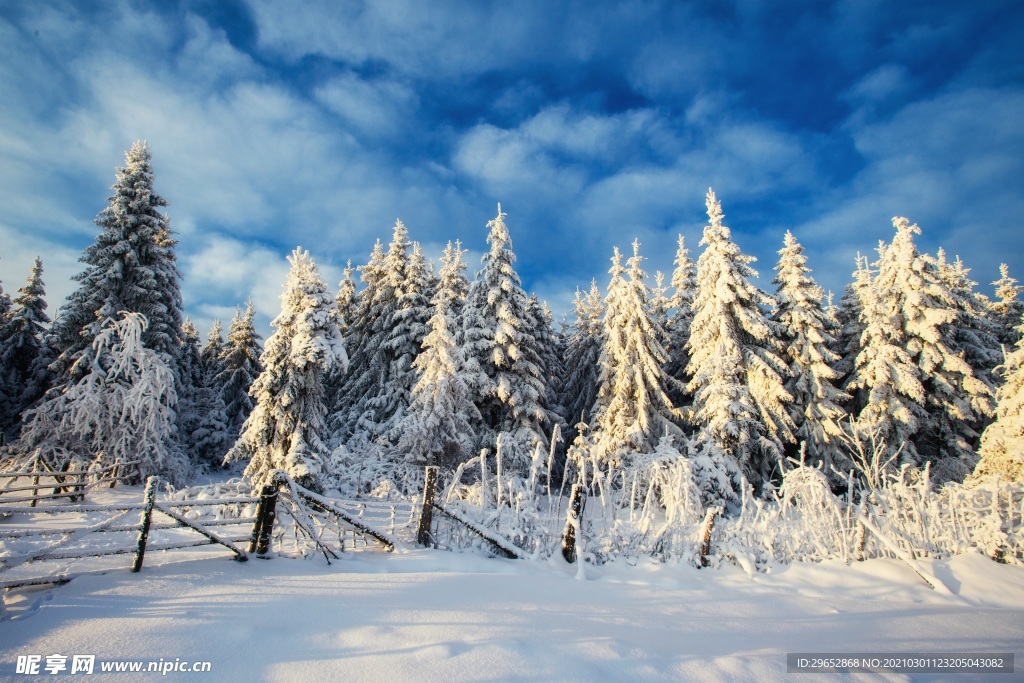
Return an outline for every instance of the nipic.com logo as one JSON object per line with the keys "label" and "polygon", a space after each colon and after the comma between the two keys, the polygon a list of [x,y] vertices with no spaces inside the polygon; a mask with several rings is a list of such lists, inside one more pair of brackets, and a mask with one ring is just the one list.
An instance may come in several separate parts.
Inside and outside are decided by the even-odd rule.
{"label": "nipic.com logo", "polygon": [[97,662],[96,655],[64,655],[60,654],[44,655],[33,654],[17,656],[15,673],[23,675],[91,674],[95,672],[110,673],[144,672],[165,675],[172,673],[208,673],[213,669],[210,661],[182,661],[179,657],[172,660],[161,658],[157,660],[108,660]]}

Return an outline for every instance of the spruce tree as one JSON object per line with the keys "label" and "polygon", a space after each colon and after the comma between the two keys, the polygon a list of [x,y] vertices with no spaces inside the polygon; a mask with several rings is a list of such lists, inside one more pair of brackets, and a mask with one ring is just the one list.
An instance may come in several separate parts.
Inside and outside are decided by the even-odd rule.
{"label": "spruce tree", "polygon": [[184,339],[180,365],[185,379],[181,382],[185,392],[180,400],[179,431],[182,443],[195,464],[208,468],[220,467],[227,452],[234,442],[223,400],[216,382],[216,376],[222,369],[223,341],[220,337],[220,323],[216,321],[208,339],[208,345],[201,349],[199,345],[199,332],[187,317],[183,325]]}
{"label": "spruce tree", "polygon": [[357,297],[357,286],[354,279],[355,268],[353,268],[351,260],[348,260],[346,267],[343,272],[343,278],[339,284],[339,289],[335,299],[342,322],[341,327],[342,336],[347,338],[349,326],[354,317],[354,313]]}
{"label": "spruce tree", "polygon": [[339,328],[339,316],[335,299],[329,292],[308,252],[297,248],[289,258],[291,269],[281,298],[282,311],[271,323],[275,330],[268,340],[261,358],[262,371],[250,391],[257,404],[246,421],[238,441],[228,455],[228,461],[247,461],[246,475],[256,485],[266,482],[274,469],[282,469],[302,486],[317,491],[322,491],[322,463],[328,454],[326,416],[323,379],[333,366],[348,362]]}
{"label": "spruce tree", "polygon": [[423,340],[422,350],[412,364],[419,376],[412,390],[411,402],[396,431],[395,454],[408,462],[423,465],[435,465],[450,469],[471,456],[474,450],[475,440],[472,424],[479,423],[479,415],[469,396],[469,392],[460,374],[465,361],[452,333],[453,322],[447,308],[453,294],[441,287],[434,298],[434,314],[429,323],[429,332]]}
{"label": "spruce tree", "polygon": [[1017,280],[1009,275],[1007,264],[1003,263],[1000,267],[1000,278],[992,283],[998,300],[990,304],[991,315],[1000,328],[999,341],[1004,345],[1012,347],[1021,338],[1018,323],[1024,313],[1024,302],[1018,298],[1024,288],[1018,285]]}
{"label": "spruce tree", "polygon": [[250,387],[263,370],[261,362],[260,336],[254,329],[254,308],[250,299],[243,314],[238,309],[231,323],[221,371],[216,380],[220,388],[220,394],[228,419],[228,424],[232,438],[239,433],[240,428],[255,407],[250,392]]}
{"label": "spruce tree", "polygon": [[[853,282],[847,285],[836,314],[838,333],[836,340],[836,352],[839,357],[834,367],[837,374],[836,386],[848,388],[856,365],[856,360],[861,348],[861,339],[864,332],[864,326],[862,322],[862,314],[869,287],[873,286],[873,275],[867,258],[858,252],[855,260],[856,266],[853,276]],[[858,396],[855,391],[848,406],[851,413],[858,414],[866,404],[866,396]]]}
{"label": "spruce tree", "polygon": [[667,349],[668,359],[666,370],[671,378],[678,380],[669,387],[669,395],[677,407],[689,406],[693,399],[686,391],[685,387],[690,378],[685,375],[689,360],[687,348],[693,316],[692,307],[697,288],[696,277],[696,265],[691,259],[683,236],[679,235],[673,273],[671,281],[672,293],[669,302],[670,312],[666,328],[669,338]]}
{"label": "spruce tree", "polygon": [[651,296],[639,251],[639,241],[633,241],[633,255],[628,261],[628,271],[622,267],[619,249],[614,250],[603,325],[604,341],[600,362],[601,368],[593,437],[599,460],[614,466],[629,452],[651,453],[665,434],[682,434],[676,423],[681,417],[666,393],[667,385],[672,381],[663,370],[667,357],[664,347],[667,342],[667,335],[651,311]]}
{"label": "spruce tree", "polygon": [[781,327],[785,359],[789,367],[785,388],[792,398],[789,411],[796,428],[794,433],[798,442],[806,445],[807,464],[820,464],[827,475],[839,484],[849,463],[839,456],[836,439],[843,433],[839,424],[846,412],[839,406],[850,397],[832,384],[839,375],[831,368],[840,358],[831,349],[835,344],[835,324],[821,307],[823,292],[810,275],[804,250],[791,232],[787,231],[776,270],[778,274],[773,281],[778,287],[776,294],[778,306],[774,319]]}
{"label": "spruce tree", "polygon": [[13,307],[0,323],[0,432],[12,432],[22,411],[41,397],[46,387],[38,385],[34,380],[34,370],[43,352],[43,337],[50,320],[46,312],[45,289],[42,277],[42,260],[37,257],[30,272],[27,284],[19,290],[13,302]]}
{"label": "spruce tree", "polygon": [[528,337],[532,334],[527,321],[527,298],[514,267],[515,258],[505,216],[499,204],[497,217],[487,223],[489,251],[482,258],[483,267],[470,286],[463,317],[467,385],[483,420],[478,434],[486,445],[494,445],[498,434],[504,432],[512,434],[521,450],[531,451],[534,442],[547,443],[545,433],[549,426],[549,415],[541,404],[545,388],[540,368],[523,351],[533,343]]}
{"label": "spruce tree", "polygon": [[755,259],[740,252],[723,220],[721,206],[713,191],[709,190],[706,202],[709,220],[700,244],[706,247],[697,264],[697,291],[693,304],[693,317],[688,345],[690,356],[687,373],[691,379],[687,388],[694,396],[694,421],[719,450],[732,456],[755,486],[779,475],[784,443],[793,441],[793,425],[787,407],[792,398],[784,388],[786,365],[781,357],[776,325],[767,319],[761,308],[774,306],[773,298],[748,281],[758,275],[750,265]]}
{"label": "spruce tree", "polygon": [[181,342],[182,309],[179,274],[174,253],[176,242],[172,236],[168,217],[157,209],[167,205],[166,200],[154,192],[150,149],[147,143],[139,141],[125,154],[126,166],[118,168],[108,205],[94,221],[101,230],[94,243],[86,248],[80,260],[86,264],[86,269],[74,278],[80,285],[57,314],[54,334],[57,378],[62,384],[83,374],[91,361],[81,356],[91,348],[92,342],[108,320],[117,320],[123,311],[143,314],[148,321],[142,341],[146,347],[166,356],[172,370],[177,376],[177,356]]}
{"label": "spruce tree", "polygon": [[1004,382],[996,392],[997,405],[995,421],[986,428],[982,437],[979,461],[971,477],[973,481],[996,475],[1011,483],[1024,484],[1024,319],[1020,320],[1017,331],[1020,336],[1013,351],[1006,358],[999,370]]}
{"label": "spruce tree", "polygon": [[420,351],[427,332],[427,323],[430,318],[430,275],[420,245],[413,242],[411,255],[392,264],[386,260],[387,278],[401,275],[392,282],[394,306],[380,321],[375,339],[379,340],[377,365],[382,371],[379,384],[366,405],[373,411],[374,434],[393,444],[396,437],[396,429],[411,401],[412,390],[418,376],[412,365]]}
{"label": "spruce tree", "polygon": [[[897,232],[892,244],[881,250],[873,289],[875,328],[866,331],[857,365],[857,386],[869,389],[871,394],[862,415],[871,424],[879,424],[891,451],[905,443],[903,462],[914,465],[933,462],[936,482],[963,478],[977,462],[972,443],[978,435],[972,426],[992,413],[992,388],[979,380],[954,344],[950,330],[958,318],[955,297],[945,283],[936,259],[918,252],[912,238],[921,229],[900,216],[892,221]],[[886,350],[881,356],[870,344]]]}
{"label": "spruce tree", "polygon": [[577,423],[589,423],[595,406],[600,376],[600,360],[603,343],[603,332],[604,302],[596,283],[592,281],[591,286],[585,296],[577,289],[573,303],[575,319],[566,336],[566,348],[560,392],[560,402],[564,406],[565,416],[569,426],[566,441],[571,444],[577,435]]}
{"label": "spruce tree", "polygon": [[336,441],[347,441],[357,434],[368,435],[371,423],[365,402],[379,384],[379,371],[375,372],[373,365],[378,346],[374,341],[374,330],[378,325],[378,321],[385,313],[385,306],[384,265],[385,254],[381,243],[378,239],[373,248],[368,262],[358,268],[364,287],[357,293],[345,341],[350,360],[348,369],[335,389],[329,422]]}
{"label": "spruce tree", "polygon": [[224,369],[224,361],[227,350],[223,337],[221,320],[215,318],[207,337],[207,342],[203,347],[201,353],[204,375],[213,378],[217,377]]}

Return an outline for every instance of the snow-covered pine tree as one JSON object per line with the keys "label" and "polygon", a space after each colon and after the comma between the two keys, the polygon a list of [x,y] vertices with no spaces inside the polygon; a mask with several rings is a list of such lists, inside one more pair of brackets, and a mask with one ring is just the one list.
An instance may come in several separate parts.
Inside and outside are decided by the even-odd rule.
{"label": "snow-covered pine tree", "polygon": [[80,285],[61,309],[54,324],[57,381],[63,384],[87,371],[91,360],[81,358],[108,319],[117,319],[123,311],[143,314],[149,322],[141,342],[148,348],[166,355],[173,372],[177,373],[177,356],[181,341],[182,309],[180,283],[169,220],[158,208],[167,205],[166,200],[154,192],[150,150],[147,143],[139,141],[125,154],[126,166],[118,168],[108,207],[101,211],[94,222],[101,230],[94,243],[86,248],[80,260],[87,265],[85,270],[74,278]]}
{"label": "snow-covered pine tree", "polygon": [[608,289],[603,326],[604,344],[600,361],[601,370],[593,435],[595,454],[604,466],[617,467],[624,456],[631,452],[651,453],[663,436],[682,434],[676,422],[681,420],[681,414],[673,406],[666,392],[667,385],[673,381],[663,370],[667,357],[664,347],[668,336],[652,314],[649,290],[639,251],[639,240],[633,241],[633,255],[628,261],[628,271],[621,265],[621,255],[616,247],[612,258],[611,279]]}
{"label": "snow-covered pine tree", "polygon": [[147,320],[141,313],[125,313],[119,321],[108,320],[92,343],[88,366],[81,377],[60,392],[53,392],[38,407],[28,411],[20,442],[22,450],[33,453],[37,448],[55,469],[74,464],[81,469],[94,464],[102,465],[138,461],[139,482],[152,474],[178,485],[186,481],[190,470],[187,458],[180,448],[177,436],[175,408],[177,404],[176,380],[166,361],[168,355],[154,352],[143,341]]}
{"label": "snow-covered pine tree", "polygon": [[665,274],[659,270],[655,272],[654,282],[654,286],[650,288],[650,292],[651,296],[650,301],[651,314],[656,322],[664,329],[667,329],[668,321],[668,315],[671,303],[668,294],[668,287],[665,282]]}
{"label": "snow-covered pine tree", "polygon": [[997,476],[1017,484],[1024,483],[1024,317],[1017,327],[1019,337],[1014,349],[999,370],[1004,381],[996,393],[997,404],[995,421],[986,428],[982,437],[979,462],[970,478],[972,482],[993,476]]}
{"label": "snow-covered pine tree", "polygon": [[[882,434],[891,451],[907,442],[902,457],[905,463],[920,465],[927,461],[933,462],[934,481],[962,480],[976,464],[976,455],[971,445],[978,435],[972,426],[993,412],[991,387],[976,377],[971,367],[953,346],[949,329],[958,319],[954,295],[945,284],[936,259],[918,252],[912,238],[921,229],[900,216],[892,220],[897,232],[892,244],[881,250],[873,290],[876,323],[871,339],[862,339],[862,356],[866,356],[865,362],[858,356],[856,385],[870,390],[868,405],[861,414],[861,422],[882,426]],[[887,349],[882,356],[868,348],[871,343]]]}
{"label": "snow-covered pine tree", "polygon": [[250,299],[244,313],[238,309],[231,323],[223,360],[223,367],[216,380],[228,419],[228,424],[232,440],[238,434],[241,427],[254,408],[254,403],[249,392],[253,383],[263,370],[260,359],[261,353],[260,342],[261,338],[254,328],[254,308]]}
{"label": "snow-covered pine tree", "polygon": [[339,386],[334,387],[329,421],[335,441],[343,442],[360,433],[368,437],[365,425],[369,422],[365,413],[365,400],[379,383],[379,371],[375,374],[372,364],[377,350],[373,340],[373,332],[379,318],[385,314],[384,275],[384,264],[385,254],[381,241],[376,240],[368,262],[358,268],[364,288],[357,293],[345,340],[350,362]]}
{"label": "snow-covered pine tree", "polygon": [[437,289],[438,295],[444,299],[444,306],[454,327],[451,331],[456,343],[461,346],[462,328],[462,313],[468,293],[469,283],[466,273],[467,268],[464,257],[468,250],[462,249],[460,241],[456,240],[454,244],[448,241],[441,260],[442,265],[439,274]]}
{"label": "snow-covered pine tree", "polygon": [[[953,307],[956,312],[956,320],[944,329],[950,347],[961,353],[974,372],[975,377],[989,385],[992,396],[999,381],[994,372],[995,368],[1002,363],[1004,356],[999,336],[1001,332],[1000,326],[992,320],[989,314],[989,301],[975,290],[977,283],[970,279],[969,272],[958,255],[952,265],[946,261],[944,250],[940,248],[937,254],[937,262],[941,279],[952,296]],[[979,424],[975,429],[980,432],[983,425]]]}
{"label": "snow-covered pine tree", "polygon": [[669,303],[670,313],[666,328],[669,338],[667,349],[668,357],[666,372],[677,381],[669,389],[669,396],[677,407],[690,406],[693,397],[686,392],[686,385],[690,378],[685,375],[689,360],[689,354],[687,348],[693,316],[693,301],[697,290],[696,275],[696,265],[690,257],[683,235],[679,235],[674,269],[671,281],[672,293]]}
{"label": "snow-covered pine tree", "polygon": [[12,433],[22,411],[41,397],[46,387],[37,385],[34,381],[34,367],[39,361],[43,347],[43,336],[50,321],[46,312],[45,287],[42,278],[42,260],[36,257],[26,285],[20,289],[14,299],[12,308],[0,323],[0,433]]}
{"label": "snow-covered pine tree", "polygon": [[215,378],[222,368],[217,346],[223,347],[219,321],[215,322],[206,347],[200,348],[198,331],[187,317],[183,327],[184,338],[180,361],[183,377],[181,384],[184,392],[179,401],[179,432],[182,443],[194,464],[208,468],[220,467],[227,452],[233,443],[233,436],[228,424],[228,418]]}
{"label": "snow-covered pine tree", "polygon": [[578,422],[589,423],[596,401],[600,375],[600,360],[603,343],[603,332],[604,302],[596,282],[592,281],[589,291],[584,295],[576,291],[573,304],[575,318],[566,337],[566,348],[561,379],[560,401],[564,408],[569,430],[566,435],[566,441],[571,444],[576,437]]}
{"label": "snow-covered pine tree", "polygon": [[547,446],[546,431],[550,427],[548,413],[540,403],[545,390],[539,368],[522,353],[523,347],[532,343],[525,338],[532,333],[527,326],[527,298],[514,267],[515,258],[505,216],[499,204],[497,217],[487,223],[489,251],[482,258],[483,267],[470,286],[463,316],[464,341],[467,369],[465,378],[471,396],[483,419],[477,433],[485,445],[493,446],[499,433],[504,432],[512,434],[522,450],[529,454],[535,441]]}
{"label": "snow-covered pine tree", "polygon": [[992,283],[998,300],[990,304],[991,315],[1000,328],[999,342],[1012,348],[1021,337],[1017,326],[1024,312],[1024,302],[1018,298],[1024,288],[1018,285],[1017,280],[1009,275],[1007,264],[1003,263],[1000,267],[1000,278]]}
{"label": "snow-covered pine tree", "polygon": [[271,323],[275,330],[266,343],[261,359],[263,370],[250,389],[256,405],[244,424],[241,436],[227,456],[227,461],[247,461],[246,476],[256,485],[265,483],[274,469],[282,469],[299,484],[315,491],[321,490],[322,461],[328,454],[323,378],[333,366],[348,362],[340,332],[337,305],[308,252],[296,248],[289,258],[291,269],[281,298],[282,311]]}
{"label": "snow-covered pine tree", "polygon": [[347,337],[349,324],[354,318],[354,313],[357,297],[357,286],[354,278],[355,268],[353,268],[351,260],[348,260],[346,267],[343,272],[343,277],[339,284],[339,289],[335,299],[342,322],[341,330],[343,337]]}
{"label": "snow-covered pine tree", "polygon": [[[877,435],[877,439],[885,445],[887,458],[901,452],[903,462],[916,465],[920,460],[912,439],[927,416],[923,407],[925,391],[921,381],[920,371],[906,347],[907,342],[902,319],[893,303],[894,297],[890,289],[881,287],[882,277],[880,272],[868,286],[859,291],[861,335],[853,370],[847,384],[848,390],[861,392],[863,406],[858,413],[858,423],[865,429]],[[878,268],[884,263],[888,247],[880,241]],[[885,282],[890,283],[895,274],[887,272]]]}
{"label": "snow-covered pine tree", "polygon": [[[839,326],[835,350],[839,358],[834,367],[837,374],[836,386],[848,388],[856,365],[856,360],[861,348],[861,340],[864,330],[862,319],[863,303],[868,295],[868,291],[873,285],[874,275],[870,268],[867,257],[858,253],[855,260],[856,265],[853,275],[853,282],[847,285],[836,314],[836,318]],[[853,391],[851,395],[851,400],[847,407],[850,413],[858,414],[867,403],[866,393]]]}
{"label": "snow-covered pine tree", "polygon": [[[412,363],[420,352],[427,330],[427,323],[431,317],[430,294],[430,274],[419,243],[413,243],[411,254],[392,263],[386,259],[386,280],[393,289],[395,301],[393,309],[378,321],[375,339],[380,340],[375,365],[382,369],[380,383],[366,403],[373,416],[373,433],[392,445],[397,437],[397,430],[411,401],[412,389],[418,378]],[[396,226],[396,243],[398,239],[398,227],[404,228],[400,221]],[[391,279],[400,274],[400,279]]]}
{"label": "snow-covered pine tree", "polygon": [[787,230],[773,282],[777,286],[776,299],[779,305],[773,319],[782,326],[783,356],[789,367],[785,388],[792,398],[789,410],[794,424],[796,440],[806,445],[807,465],[821,465],[824,472],[838,484],[844,479],[843,473],[848,471],[848,460],[842,456],[835,440],[842,434],[840,423],[846,412],[839,406],[850,397],[833,386],[838,374],[830,367],[840,359],[831,349],[835,344],[835,324],[821,307],[823,292],[811,276],[804,250],[791,232]]}
{"label": "snow-covered pine tree", "polygon": [[419,376],[412,390],[411,402],[396,431],[395,455],[407,462],[422,465],[437,465],[449,470],[471,456],[475,447],[475,435],[471,424],[480,422],[480,417],[460,374],[465,362],[460,348],[456,345],[452,332],[454,324],[447,307],[453,294],[442,285],[434,296],[434,314],[429,323],[429,332],[423,341],[422,350],[412,364]]}
{"label": "snow-covered pine tree", "polygon": [[551,434],[555,424],[559,426],[560,433],[564,433],[567,426],[563,414],[564,408],[560,403],[557,391],[557,379],[562,373],[562,359],[559,354],[560,340],[553,330],[551,312],[546,302],[542,302],[534,295],[530,295],[527,300],[526,317],[526,326],[532,333],[524,336],[523,354],[526,360],[539,368],[542,381],[544,386],[539,403],[546,412],[547,435]]}
{"label": "snow-covered pine tree", "polygon": [[201,355],[204,375],[211,378],[217,377],[224,369],[224,361],[227,350],[223,337],[222,326],[220,319],[215,319],[207,336],[207,343],[202,347]]}
{"label": "snow-covered pine tree", "polygon": [[3,290],[2,283],[0,283],[0,325],[4,322],[9,314],[13,305],[10,296]]}
{"label": "snow-covered pine tree", "polygon": [[758,273],[749,265],[756,259],[742,254],[731,238],[731,231],[723,223],[721,204],[710,189],[706,201],[709,219],[700,244],[706,247],[697,264],[697,290],[693,305],[694,314],[687,348],[691,356],[686,373],[691,379],[687,388],[694,396],[694,421],[719,450],[732,456],[755,486],[778,476],[784,451],[783,442],[793,442],[793,423],[787,411],[792,397],[785,390],[786,363],[781,358],[776,324],[767,319],[761,308],[774,306],[773,298],[749,282]]}

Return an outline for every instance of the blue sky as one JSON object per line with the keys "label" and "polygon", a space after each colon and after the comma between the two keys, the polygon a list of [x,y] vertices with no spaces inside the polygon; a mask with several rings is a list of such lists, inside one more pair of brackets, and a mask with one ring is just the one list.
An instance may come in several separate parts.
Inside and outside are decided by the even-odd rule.
{"label": "blue sky", "polygon": [[628,2],[401,2],[190,0],[175,2],[0,2],[0,280],[8,293],[22,286],[34,255],[43,255],[51,309],[70,292],[79,254],[97,233],[91,221],[102,208],[124,152],[137,138],[152,144],[157,191],[165,197],[177,237],[186,308],[204,333],[215,316],[229,320],[237,303],[253,296],[264,332],[277,307],[291,249],[308,247],[333,287],[347,259],[363,264],[376,238],[386,241],[397,217],[435,258],[449,239],[462,239],[475,270],[498,201],[506,212],[524,286],[564,312],[576,286],[605,285],[612,248],[640,239],[649,271],[670,270],[677,234],[684,234],[697,257],[707,187],[714,186],[738,244],[754,257],[766,288],[787,228],[805,245],[816,277],[825,288],[842,291],[857,251],[869,252],[892,235],[891,218],[901,214],[922,225],[921,248],[961,255],[986,294],[1003,261],[1024,281],[1024,5],[1014,0],[969,2],[791,1]]}

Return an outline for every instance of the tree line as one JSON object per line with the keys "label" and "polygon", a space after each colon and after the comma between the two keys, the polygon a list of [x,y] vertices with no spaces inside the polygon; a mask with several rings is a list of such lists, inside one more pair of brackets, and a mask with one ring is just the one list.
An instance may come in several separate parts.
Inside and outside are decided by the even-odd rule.
{"label": "tree line", "polygon": [[993,300],[981,295],[960,258],[920,253],[914,241],[921,229],[903,217],[893,219],[894,236],[870,257],[857,255],[851,282],[837,305],[814,281],[803,248],[792,233],[785,234],[771,293],[756,287],[753,260],[734,243],[715,192],[706,194],[707,220],[696,262],[680,235],[672,276],[646,274],[638,241],[627,256],[614,249],[607,287],[576,291],[572,321],[556,326],[546,305],[524,291],[515,267],[511,236],[502,210],[486,225],[488,250],[471,278],[461,243],[449,243],[439,265],[430,263],[399,220],[387,246],[377,241],[366,264],[347,267],[337,293],[330,292],[308,252],[296,248],[271,337],[261,346],[251,303],[235,315],[226,342],[218,321],[204,343],[183,311],[173,232],[155,191],[149,146],[139,142],[127,152],[107,206],[95,220],[100,234],[83,253],[77,288],[49,324],[40,259],[13,301],[0,291],[0,418],[13,455],[41,452],[57,467],[90,467],[121,459],[142,459],[141,471],[184,483],[195,469],[241,461],[255,483],[279,467],[308,487],[320,490],[354,467],[382,475],[431,463],[452,470],[481,451],[502,448],[506,468],[525,473],[540,453],[549,453],[559,469],[587,461],[605,473],[628,467],[640,456],[669,448],[731,481],[749,480],[757,489],[780,482],[789,461],[818,467],[840,488],[850,467],[849,436],[870,434],[896,463],[931,467],[935,481],[960,481],[977,470],[1021,480],[1024,425],[1021,289],[1003,264]]}

